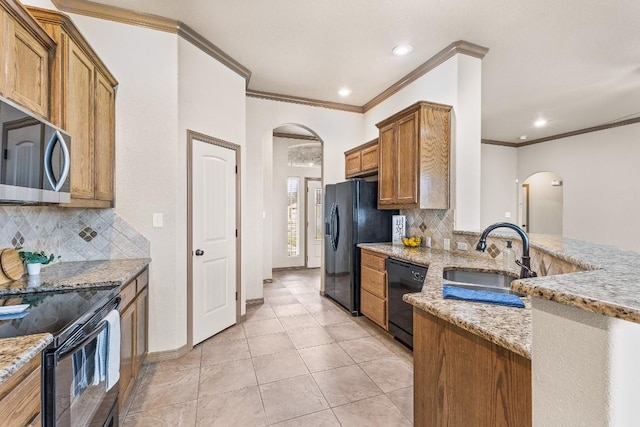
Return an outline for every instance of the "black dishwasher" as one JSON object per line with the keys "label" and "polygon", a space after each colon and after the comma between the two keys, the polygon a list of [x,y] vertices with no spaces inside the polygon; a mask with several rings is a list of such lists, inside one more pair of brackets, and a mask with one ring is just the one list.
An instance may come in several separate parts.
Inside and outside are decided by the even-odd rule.
{"label": "black dishwasher", "polygon": [[402,299],[404,294],[411,293],[421,292],[427,271],[427,267],[421,266],[390,258],[386,259],[386,267],[388,279],[388,309],[389,315],[388,324],[389,332],[393,333],[396,339],[412,349],[413,347],[413,307]]}

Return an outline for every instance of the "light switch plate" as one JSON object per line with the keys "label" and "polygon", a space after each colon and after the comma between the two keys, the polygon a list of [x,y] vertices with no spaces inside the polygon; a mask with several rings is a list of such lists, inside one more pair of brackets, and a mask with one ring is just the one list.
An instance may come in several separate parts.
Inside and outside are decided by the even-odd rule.
{"label": "light switch plate", "polygon": [[450,239],[446,238],[445,237],[443,245],[444,249],[444,250],[449,251],[450,249]]}
{"label": "light switch plate", "polygon": [[463,251],[467,251],[468,249],[468,244],[465,242],[456,242],[457,244],[457,249]]}
{"label": "light switch plate", "polygon": [[161,213],[154,213],[153,216],[153,226],[154,228],[158,228],[163,227],[163,214]]}

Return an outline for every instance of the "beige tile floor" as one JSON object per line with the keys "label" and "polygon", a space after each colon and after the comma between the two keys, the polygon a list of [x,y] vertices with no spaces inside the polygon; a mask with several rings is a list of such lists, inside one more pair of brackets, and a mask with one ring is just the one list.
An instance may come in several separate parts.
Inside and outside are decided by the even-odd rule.
{"label": "beige tile floor", "polygon": [[412,354],[364,317],[353,318],[330,300],[319,295],[320,271],[316,269],[274,273],[273,283],[265,284],[265,304],[248,307],[246,322],[233,326],[199,345],[180,359],[144,365],[137,387],[121,415],[121,424],[125,426],[300,426],[411,426],[413,419]]}

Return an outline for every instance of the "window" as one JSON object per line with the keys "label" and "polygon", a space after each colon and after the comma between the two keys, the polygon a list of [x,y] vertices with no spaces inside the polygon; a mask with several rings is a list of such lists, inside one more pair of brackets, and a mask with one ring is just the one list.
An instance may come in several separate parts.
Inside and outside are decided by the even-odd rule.
{"label": "window", "polygon": [[300,251],[299,244],[299,218],[298,207],[299,177],[288,177],[287,180],[287,256],[292,257],[298,256]]}

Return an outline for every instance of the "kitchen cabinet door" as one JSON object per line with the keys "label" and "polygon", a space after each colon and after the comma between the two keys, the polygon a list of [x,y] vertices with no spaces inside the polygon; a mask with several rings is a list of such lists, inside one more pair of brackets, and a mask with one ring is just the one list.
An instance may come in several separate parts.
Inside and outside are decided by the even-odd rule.
{"label": "kitchen cabinet door", "polygon": [[104,75],[96,70],[95,79],[95,100],[94,133],[95,177],[95,199],[109,201],[114,200],[114,179],[115,157],[115,119],[114,115],[115,109],[115,93],[114,89]]}
{"label": "kitchen cabinet door", "polygon": [[93,132],[94,86],[95,70],[93,64],[80,48],[73,41],[69,40],[67,102],[67,113],[68,119],[66,129],[72,137],[71,148],[72,165],[71,170],[71,187],[72,197],[90,199],[94,197],[94,143]]}
{"label": "kitchen cabinet door", "polygon": [[135,341],[135,337],[137,329],[136,320],[136,304],[132,303],[120,313],[121,340],[120,357],[119,404],[121,409],[126,401],[129,394],[133,388],[135,377],[134,370],[135,368],[134,363],[136,347]]}
{"label": "kitchen cabinet door", "polygon": [[136,345],[135,364],[134,372],[137,375],[147,353],[148,349],[148,288],[145,288],[138,296],[135,303],[136,307],[136,337],[135,341]]}
{"label": "kitchen cabinet door", "polygon": [[418,111],[396,122],[397,126],[396,140],[394,145],[395,151],[395,173],[394,180],[395,192],[393,200],[395,204],[415,204],[419,201],[417,197],[418,191],[418,180],[419,176],[418,165]]}
{"label": "kitchen cabinet door", "polygon": [[345,178],[352,178],[369,176],[377,174],[378,169],[378,139],[373,140],[351,149],[345,152]]}
{"label": "kitchen cabinet door", "polygon": [[396,127],[394,123],[381,129],[379,133],[379,143],[378,182],[378,191],[379,195],[378,202],[379,205],[392,205],[395,201],[395,157],[396,153],[395,144]]}
{"label": "kitchen cabinet door", "polygon": [[[48,119],[49,71],[49,47],[41,43],[28,29],[12,18],[10,14],[2,11],[2,27],[3,65],[2,92],[6,97],[11,99],[32,111]],[[54,43],[51,48],[56,48]]]}

